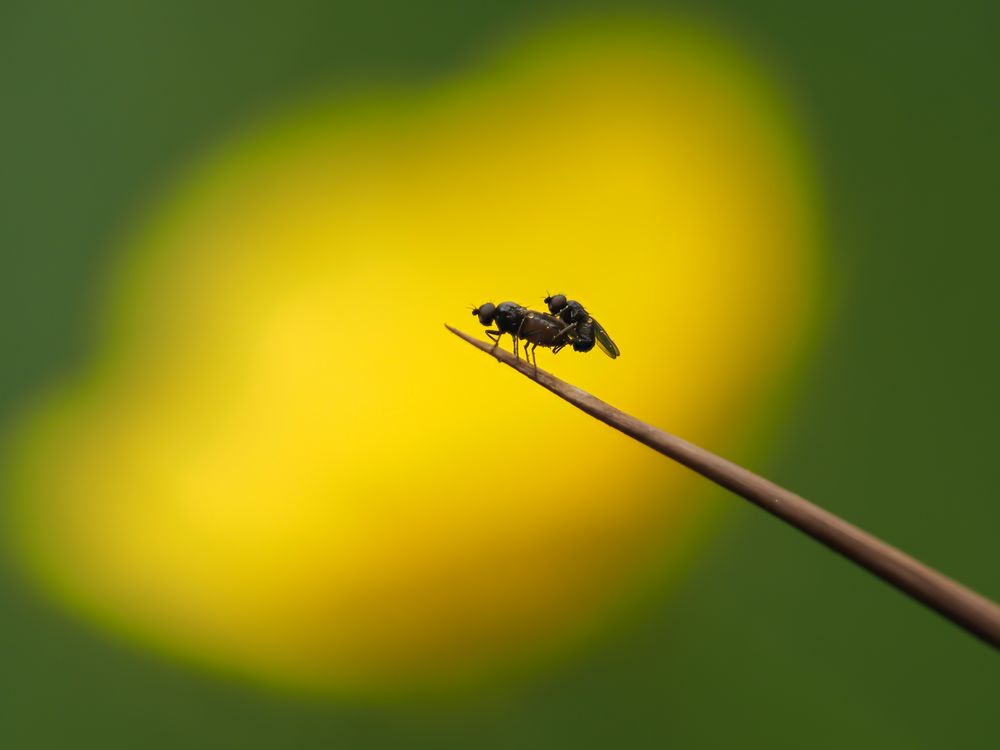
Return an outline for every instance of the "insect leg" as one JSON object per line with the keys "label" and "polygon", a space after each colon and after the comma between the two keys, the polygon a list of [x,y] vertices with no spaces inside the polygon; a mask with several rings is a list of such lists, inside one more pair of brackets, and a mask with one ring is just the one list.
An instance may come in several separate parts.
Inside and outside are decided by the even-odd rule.
{"label": "insect leg", "polygon": [[499,345],[499,342],[503,335],[503,332],[499,331],[486,330],[488,336],[492,339],[494,343],[491,349],[491,353],[496,350]]}
{"label": "insect leg", "polygon": [[[522,338],[522,331],[526,318],[523,316],[518,326],[517,334],[514,334],[515,342],[515,357],[517,357],[517,349],[519,340]],[[527,361],[528,355],[528,342],[525,345],[525,357]]]}

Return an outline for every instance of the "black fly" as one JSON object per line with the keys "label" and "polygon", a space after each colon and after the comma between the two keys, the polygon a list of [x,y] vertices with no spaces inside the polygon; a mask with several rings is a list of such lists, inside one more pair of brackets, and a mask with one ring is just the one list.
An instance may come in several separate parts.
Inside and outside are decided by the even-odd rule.
{"label": "black fly", "polygon": [[489,302],[471,310],[483,326],[495,325],[496,329],[490,329],[485,332],[496,348],[505,334],[512,335],[514,356],[519,358],[519,341],[525,341],[525,359],[530,359],[538,370],[535,351],[538,346],[551,348],[554,354],[569,344],[577,352],[589,352],[596,345],[611,358],[617,358],[621,352],[603,328],[578,301],[567,299],[565,295],[558,294],[544,297],[551,314],[535,311],[509,301],[495,305]]}
{"label": "black fly", "polygon": [[548,306],[550,313],[565,323],[573,326],[571,337],[574,350],[582,352],[590,351],[596,344],[605,354],[613,359],[620,355],[620,350],[604,329],[587,311],[580,303],[574,300],[568,300],[562,293],[545,297],[544,301]]}
{"label": "black fly", "polygon": [[496,330],[487,330],[486,333],[494,343],[495,349],[503,335],[510,334],[514,340],[513,351],[518,358],[518,344],[520,340],[525,341],[525,360],[529,357],[529,344],[531,357],[537,372],[536,347],[541,346],[551,348],[555,354],[569,343],[574,326],[561,320],[556,316],[531,310],[515,303],[507,301],[495,306],[491,303],[486,303],[472,310],[472,314],[478,317],[481,324],[485,326],[496,325]]}

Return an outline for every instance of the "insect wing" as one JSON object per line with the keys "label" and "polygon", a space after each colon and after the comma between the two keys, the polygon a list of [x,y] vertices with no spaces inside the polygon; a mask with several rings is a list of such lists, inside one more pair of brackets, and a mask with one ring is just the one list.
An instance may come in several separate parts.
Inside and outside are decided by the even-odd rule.
{"label": "insect wing", "polygon": [[591,321],[593,325],[596,342],[601,350],[608,356],[613,359],[620,355],[620,350],[600,324],[591,317]]}

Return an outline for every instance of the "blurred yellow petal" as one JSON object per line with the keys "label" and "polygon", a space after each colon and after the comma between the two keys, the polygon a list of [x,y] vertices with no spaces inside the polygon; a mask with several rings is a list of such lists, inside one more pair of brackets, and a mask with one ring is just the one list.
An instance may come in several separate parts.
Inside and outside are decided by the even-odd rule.
{"label": "blurred yellow petal", "polygon": [[132,246],[107,318],[107,337],[90,374],[52,396],[18,433],[17,528],[24,557],[47,586],[83,612],[130,636],[205,663],[280,683],[353,691],[435,684],[474,678],[575,641],[658,566],[680,565],[707,510],[701,483],[489,361],[444,332],[442,321],[479,331],[468,305],[512,299],[538,308],[546,291],[565,293],[586,303],[622,349],[621,358],[538,351],[539,364],[632,412],[718,451],[732,450],[759,428],[764,404],[787,379],[816,314],[818,248],[810,174],[780,100],[745,58],[715,38],[684,27],[620,23],[612,28],[563,30],[535,38],[492,67],[440,88],[392,93],[301,111],[233,142],[185,181]]}

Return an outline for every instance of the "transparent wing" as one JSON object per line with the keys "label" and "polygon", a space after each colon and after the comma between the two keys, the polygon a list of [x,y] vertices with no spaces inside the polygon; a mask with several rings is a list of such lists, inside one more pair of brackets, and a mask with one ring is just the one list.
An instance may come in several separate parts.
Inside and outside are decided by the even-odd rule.
{"label": "transparent wing", "polygon": [[592,318],[591,320],[593,325],[596,342],[601,350],[612,359],[617,358],[620,354],[620,350],[600,324]]}

